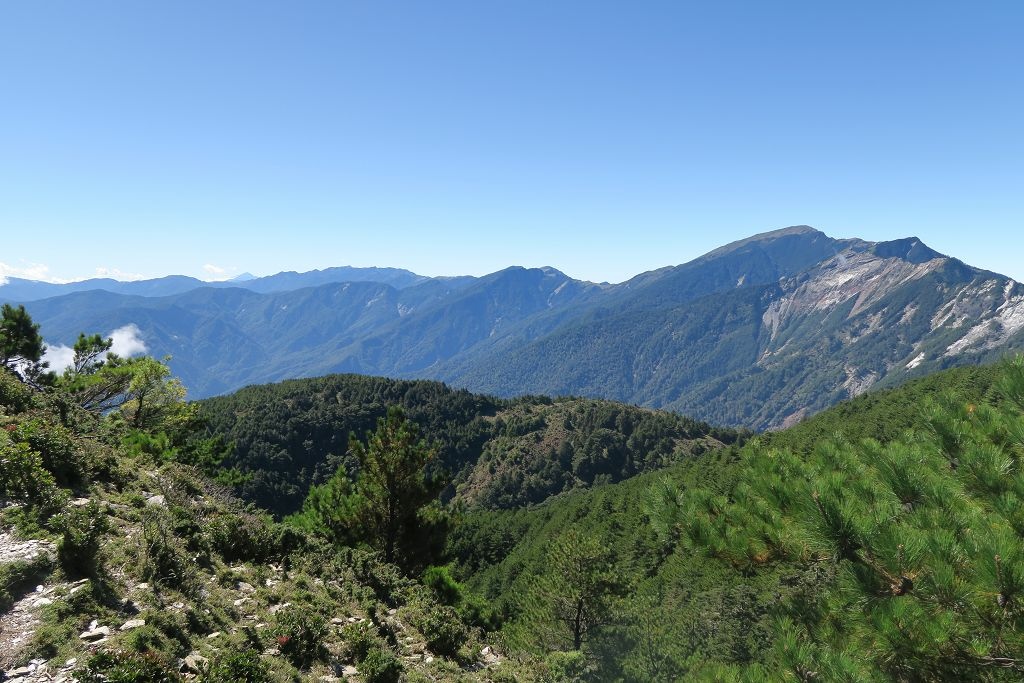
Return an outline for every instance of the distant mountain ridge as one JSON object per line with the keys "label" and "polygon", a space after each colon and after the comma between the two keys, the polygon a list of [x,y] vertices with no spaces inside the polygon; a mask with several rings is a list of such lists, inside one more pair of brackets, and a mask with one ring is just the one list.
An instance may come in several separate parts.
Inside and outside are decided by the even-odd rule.
{"label": "distant mountain ridge", "polygon": [[[483,277],[428,278],[393,269],[335,269],[194,288],[164,296],[90,290],[28,303],[49,342],[69,344],[81,330],[104,331],[135,323],[152,353],[173,355],[172,366],[196,398],[228,392],[248,384],[339,372],[440,380],[475,391],[507,396],[526,394],[577,395],[676,410],[712,423],[761,429],[783,426],[874,386],[889,386],[936,369],[986,361],[1024,345],[1024,287],[1007,277],[975,268],[932,250],[915,237],[883,242],[833,238],[809,226],[792,226],[728,244],[685,264],[654,270],[615,285],[582,282],[553,269],[512,267]],[[391,279],[316,283],[321,279],[354,277]],[[18,291],[0,286],[0,300]]]}
{"label": "distant mountain ridge", "polygon": [[122,294],[154,297],[175,295],[203,287],[220,288],[237,287],[263,293],[292,290],[332,283],[369,281],[389,284],[399,289],[431,279],[403,269],[391,268],[341,266],[305,272],[287,271],[259,278],[247,272],[226,281],[205,281],[188,276],[176,275],[143,280],[121,281],[109,278],[96,278],[67,283],[52,283],[12,277],[0,278],[0,298],[9,301],[28,302],[78,292],[100,290]]}

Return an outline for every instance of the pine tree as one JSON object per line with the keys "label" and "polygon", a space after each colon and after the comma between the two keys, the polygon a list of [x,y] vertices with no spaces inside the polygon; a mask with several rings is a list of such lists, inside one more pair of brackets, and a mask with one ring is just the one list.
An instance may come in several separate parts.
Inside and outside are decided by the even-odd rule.
{"label": "pine tree", "polygon": [[614,623],[617,599],[625,593],[627,584],[609,548],[595,538],[583,535],[571,528],[550,548],[547,558],[548,571],[538,578],[536,588],[529,598],[534,623],[546,624],[548,636],[554,648],[580,650],[598,631]]}
{"label": "pine tree", "polygon": [[22,304],[16,308],[8,304],[3,304],[0,314],[0,367],[6,368],[24,381],[32,383],[39,379],[47,366],[41,359],[45,351],[45,345],[39,331],[39,325],[34,322]]}

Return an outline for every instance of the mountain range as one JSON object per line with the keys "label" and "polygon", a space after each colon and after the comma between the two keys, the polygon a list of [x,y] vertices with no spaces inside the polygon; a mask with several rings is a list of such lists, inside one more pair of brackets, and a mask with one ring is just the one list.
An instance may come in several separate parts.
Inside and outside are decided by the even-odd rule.
{"label": "mountain range", "polygon": [[949,366],[983,362],[1024,345],[1024,287],[1010,278],[972,267],[933,250],[914,237],[884,242],[833,238],[805,225],[760,234],[722,247],[685,264],[647,272],[617,285],[576,280],[552,268],[509,268],[481,277],[428,278],[403,270],[339,268],[212,284],[181,277],[126,283],[98,280],[62,286],[11,279],[0,290],[0,301],[24,302],[50,344],[70,344],[80,331],[108,331],[134,324],[151,354],[172,356],[171,366],[195,398],[221,394],[249,384],[340,372],[442,380],[452,385],[503,396],[526,394],[580,395],[678,411],[712,423],[760,429],[781,427],[875,386],[887,386]]}

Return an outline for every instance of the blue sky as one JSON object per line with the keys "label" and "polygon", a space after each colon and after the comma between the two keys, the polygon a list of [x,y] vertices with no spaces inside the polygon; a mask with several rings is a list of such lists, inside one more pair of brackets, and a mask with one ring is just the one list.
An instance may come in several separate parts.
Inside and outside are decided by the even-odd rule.
{"label": "blue sky", "polygon": [[67,279],[106,273],[219,277],[247,270],[259,274],[342,265],[392,265],[431,275],[490,272],[508,265],[552,265],[582,279],[618,281],[645,270],[686,261],[725,242],[786,225],[810,224],[834,236],[883,240],[911,235],[975,265],[1024,278],[1024,2],[480,2],[97,2],[4,2],[0,14],[0,273]]}

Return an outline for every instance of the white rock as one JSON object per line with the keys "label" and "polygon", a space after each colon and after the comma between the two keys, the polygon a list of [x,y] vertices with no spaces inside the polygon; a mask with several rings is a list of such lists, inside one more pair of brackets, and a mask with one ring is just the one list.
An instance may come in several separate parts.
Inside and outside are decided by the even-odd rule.
{"label": "white rock", "polygon": [[93,642],[99,641],[107,637],[111,634],[111,629],[105,626],[101,626],[91,630],[86,631],[80,634],[80,639]]}
{"label": "white rock", "polygon": [[127,621],[120,626],[120,631],[126,631],[135,629],[146,625],[145,619],[133,619]]}

